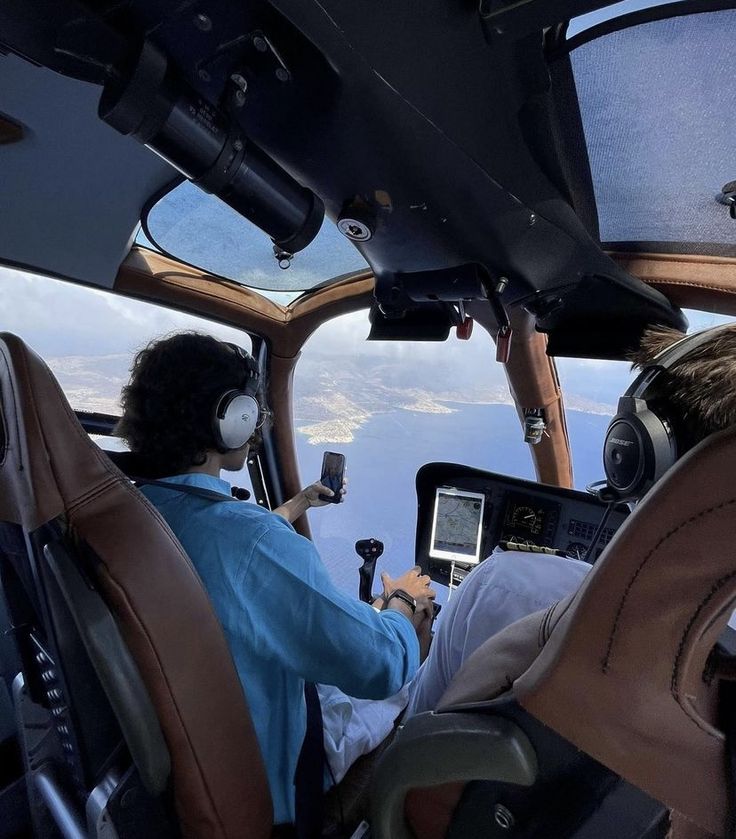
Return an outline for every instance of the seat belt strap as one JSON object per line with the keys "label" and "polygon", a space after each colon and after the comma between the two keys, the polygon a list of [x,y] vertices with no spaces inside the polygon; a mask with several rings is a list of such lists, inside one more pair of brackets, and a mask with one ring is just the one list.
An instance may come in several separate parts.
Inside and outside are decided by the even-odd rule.
{"label": "seat belt strap", "polygon": [[325,760],[322,713],[316,685],[306,681],[304,691],[306,706],[306,732],[298,760],[294,777],[295,791],[295,825],[298,839],[320,839],[324,817],[324,780]]}

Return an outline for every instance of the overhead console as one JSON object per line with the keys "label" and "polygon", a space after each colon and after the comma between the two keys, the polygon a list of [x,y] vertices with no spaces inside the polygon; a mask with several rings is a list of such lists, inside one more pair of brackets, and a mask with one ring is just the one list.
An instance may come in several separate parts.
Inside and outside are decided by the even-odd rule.
{"label": "overhead console", "polygon": [[418,510],[416,544],[416,563],[437,582],[448,586],[453,573],[453,586],[457,584],[500,543],[556,549],[573,559],[595,561],[629,514],[626,505],[617,505],[610,513],[601,532],[595,537],[608,506],[587,493],[555,487],[450,463],[429,463],[420,468],[416,480]]}
{"label": "overhead console", "polygon": [[533,315],[538,329],[548,334],[550,354],[618,358],[637,345],[646,324],[657,323],[685,329],[684,315],[659,292],[631,276],[602,252],[582,122],[560,27],[571,15],[600,7],[600,0],[507,3],[394,0],[390,3],[335,0],[199,0],[195,5],[145,0],[82,2],[75,0],[5,0],[0,5],[0,52],[10,51],[56,71],[102,87],[98,116],[119,132],[155,151],[195,184],[216,195],[271,236],[280,262],[309,245],[326,214],[367,259],[376,279],[371,339],[438,340],[454,325],[465,325],[465,303],[486,300],[500,329],[508,332],[508,312],[521,306]]}

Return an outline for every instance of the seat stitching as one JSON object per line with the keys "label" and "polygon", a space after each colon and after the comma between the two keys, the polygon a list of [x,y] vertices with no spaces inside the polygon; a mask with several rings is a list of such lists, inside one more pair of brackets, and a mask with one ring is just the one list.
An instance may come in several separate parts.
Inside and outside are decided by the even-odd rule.
{"label": "seat stitching", "polygon": [[680,640],[673,665],[670,688],[674,697],[679,701],[679,690],[677,689],[678,671],[687,636],[702,609],[725,584],[731,579],[736,576],[736,571],[732,571],[718,579],[714,584],[708,593],[698,605],[692,614],[684,630]]}
{"label": "seat stitching", "polygon": [[65,505],[68,513],[73,514],[77,509],[86,505],[117,486],[119,482],[119,478],[114,475],[109,475],[95,486],[72,501]]}
{"label": "seat stitching", "polygon": [[700,603],[691,617],[682,635],[673,664],[670,686],[670,691],[674,699],[690,721],[696,725],[700,730],[710,737],[720,742],[721,738],[702,722],[699,716],[695,716],[682,704],[680,695],[676,685],[680,661],[684,648],[686,638],[699,613],[706,604],[728,580],[736,576],[736,570],[718,579],[706,596]]}
{"label": "seat stitching", "polygon": [[705,510],[696,513],[673,528],[664,535],[647,554],[641,562],[630,579],[621,598],[614,620],[609,637],[606,651],[602,665],[602,672],[607,673],[610,667],[613,645],[623,611],[629,594],[642,570],[649,560],[670,537],[702,518],[733,504],[736,503],[736,498],[731,498]]}
{"label": "seat stitching", "polygon": [[546,613],[539,625],[538,630],[538,635],[537,642],[539,647],[543,646],[542,645],[543,629],[544,620],[546,617]]}
{"label": "seat stitching", "polygon": [[649,284],[653,285],[680,286],[685,286],[697,289],[705,289],[717,291],[729,295],[736,294],[736,290],[725,288],[717,284],[707,283],[698,283],[686,280],[668,279],[658,279],[650,278]]}

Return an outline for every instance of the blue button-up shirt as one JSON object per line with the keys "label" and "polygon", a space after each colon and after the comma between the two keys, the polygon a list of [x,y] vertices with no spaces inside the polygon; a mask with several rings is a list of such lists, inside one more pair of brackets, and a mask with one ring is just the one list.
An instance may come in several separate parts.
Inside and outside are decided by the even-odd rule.
{"label": "blue button-up shirt", "polygon": [[[294,772],[306,729],[304,680],[334,685],[355,698],[381,699],[397,692],[414,674],[419,664],[419,646],[413,626],[405,616],[395,611],[377,612],[368,605],[336,590],[312,542],[296,533],[286,520],[252,503],[236,502],[223,503],[155,486],[143,486],[143,491],[165,518],[197,569],[226,635],[250,709],[269,778],[276,823],[294,821]],[[230,495],[229,483],[204,474],[186,474],[163,479]]]}

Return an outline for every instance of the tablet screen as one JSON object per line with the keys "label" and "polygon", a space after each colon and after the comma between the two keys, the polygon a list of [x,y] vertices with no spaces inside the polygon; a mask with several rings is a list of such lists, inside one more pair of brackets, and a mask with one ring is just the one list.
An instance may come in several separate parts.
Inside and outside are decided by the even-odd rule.
{"label": "tablet screen", "polygon": [[436,493],[431,542],[429,555],[434,558],[471,564],[480,561],[481,535],[485,498],[483,494],[464,491],[446,487],[439,487]]}

